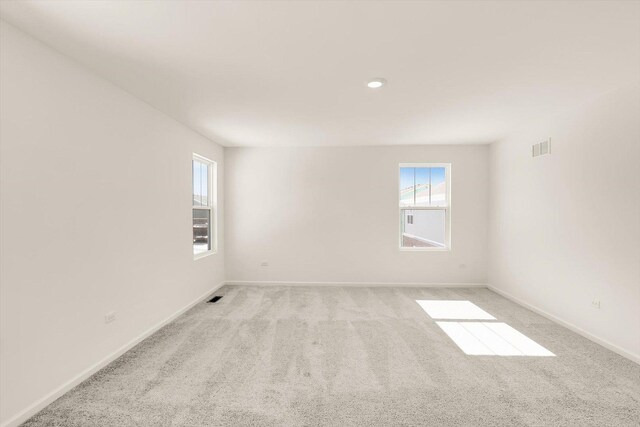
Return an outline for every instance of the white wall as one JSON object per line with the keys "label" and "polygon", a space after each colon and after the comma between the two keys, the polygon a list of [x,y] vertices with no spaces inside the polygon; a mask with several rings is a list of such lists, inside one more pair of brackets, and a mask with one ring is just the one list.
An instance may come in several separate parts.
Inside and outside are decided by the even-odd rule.
{"label": "white wall", "polygon": [[[220,239],[220,253],[194,262],[191,244],[191,155],[194,151],[218,161],[220,177],[223,170],[223,149],[10,26],[2,22],[0,44],[1,245],[1,321],[0,418],[3,423],[211,289],[224,279],[223,246]],[[106,326],[103,315],[112,310],[117,312],[117,321]]]}
{"label": "white wall", "polygon": [[[290,148],[225,148],[226,165],[227,279],[237,281],[368,282],[385,283],[486,283],[487,174],[488,146],[421,146],[415,147]],[[440,162],[452,163],[452,252],[408,252],[399,250],[399,166],[400,162]],[[259,266],[263,260],[270,264],[266,268]]]}
{"label": "white wall", "polygon": [[[640,359],[640,91],[634,86],[609,95],[576,112],[546,123],[540,123],[498,144],[492,145],[490,152],[490,251],[489,283],[499,289],[559,318],[588,333],[615,346],[624,353]],[[549,137],[552,141],[552,155],[534,158],[530,156],[531,145]],[[601,309],[590,308],[593,298],[601,301]]]}

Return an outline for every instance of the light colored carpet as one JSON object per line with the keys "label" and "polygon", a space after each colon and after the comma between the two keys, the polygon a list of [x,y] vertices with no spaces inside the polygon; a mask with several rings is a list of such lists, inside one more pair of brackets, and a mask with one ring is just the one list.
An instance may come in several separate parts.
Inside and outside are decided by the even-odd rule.
{"label": "light colored carpet", "polygon": [[[29,420],[26,426],[261,426],[266,425],[465,426],[637,426],[640,419],[640,366],[485,289],[279,287],[225,287],[218,293],[226,296],[214,305],[201,303]],[[415,302],[427,299],[469,300],[553,352],[557,357],[466,356]]]}

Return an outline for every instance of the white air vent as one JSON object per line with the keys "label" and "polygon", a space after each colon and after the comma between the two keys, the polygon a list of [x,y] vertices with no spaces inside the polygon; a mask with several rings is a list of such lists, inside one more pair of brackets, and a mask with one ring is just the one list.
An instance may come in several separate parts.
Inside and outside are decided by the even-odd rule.
{"label": "white air vent", "polygon": [[550,148],[549,144],[549,140],[547,140],[540,143],[540,154],[542,155],[549,154],[549,148]]}
{"label": "white air vent", "polygon": [[532,145],[532,157],[536,157],[538,156],[550,154],[550,139],[548,139],[544,141],[543,142]]}
{"label": "white air vent", "polygon": [[534,144],[532,147],[532,157],[536,157],[540,155],[540,144]]}

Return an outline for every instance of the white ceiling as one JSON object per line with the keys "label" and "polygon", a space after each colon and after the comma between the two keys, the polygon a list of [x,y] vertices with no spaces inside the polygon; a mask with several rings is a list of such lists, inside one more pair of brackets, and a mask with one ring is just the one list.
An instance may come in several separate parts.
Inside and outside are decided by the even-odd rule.
{"label": "white ceiling", "polygon": [[[638,84],[640,73],[640,2],[615,2],[505,1],[405,2],[355,1],[333,2],[115,1],[3,1],[0,11],[4,19],[82,63],[104,77],[209,138],[226,146],[323,145],[375,145],[456,143],[488,143],[501,139],[518,127],[580,105],[597,96],[629,84]],[[370,77],[385,77],[389,84],[378,91],[366,88],[365,81]]]}

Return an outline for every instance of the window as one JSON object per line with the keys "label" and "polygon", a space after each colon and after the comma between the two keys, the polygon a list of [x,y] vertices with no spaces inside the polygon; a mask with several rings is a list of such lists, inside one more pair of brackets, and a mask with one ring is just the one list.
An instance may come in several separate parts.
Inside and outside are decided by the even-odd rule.
{"label": "window", "polygon": [[400,248],[404,250],[449,250],[450,246],[450,164],[400,164],[399,195],[400,219]]}
{"label": "window", "polygon": [[217,215],[216,206],[216,176],[217,172],[216,163],[198,155],[194,154],[192,162],[192,181],[193,185],[192,210],[193,252],[195,260],[196,259],[216,252],[216,243],[217,239],[216,232]]}

